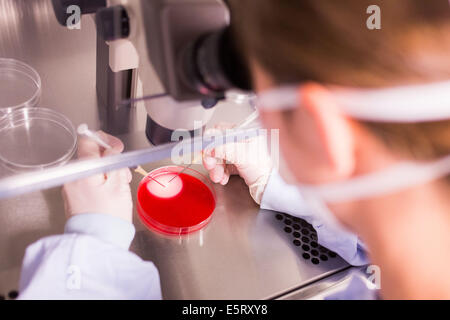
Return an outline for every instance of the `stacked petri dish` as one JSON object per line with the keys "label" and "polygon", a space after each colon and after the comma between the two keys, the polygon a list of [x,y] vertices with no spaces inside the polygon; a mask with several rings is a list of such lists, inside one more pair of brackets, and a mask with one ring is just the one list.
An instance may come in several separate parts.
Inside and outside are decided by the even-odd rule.
{"label": "stacked petri dish", "polygon": [[41,79],[37,71],[30,66],[20,61],[13,59],[0,58],[0,118],[5,115],[21,108],[37,106],[41,96]]}
{"label": "stacked petri dish", "polygon": [[210,221],[216,205],[216,199],[213,187],[209,179],[199,172],[191,168],[187,168],[179,166],[167,166],[151,171],[141,182],[138,188],[137,197],[137,211],[142,222],[151,230],[164,235],[184,235],[192,233],[205,227]]}
{"label": "stacked petri dish", "polygon": [[4,166],[14,171],[29,171],[39,169],[43,169],[54,166],[63,164],[70,160],[76,151],[77,143],[77,138],[76,131],[70,120],[63,115],[50,109],[42,108],[21,108],[10,113],[5,117],[0,120],[0,159]]}
{"label": "stacked petri dish", "polygon": [[41,95],[41,80],[37,71],[30,66],[18,60],[0,58],[0,160],[3,166],[13,171],[28,171],[42,169],[66,163],[75,153],[77,145],[77,137],[75,129],[71,122],[67,117],[53,110],[38,107]]}

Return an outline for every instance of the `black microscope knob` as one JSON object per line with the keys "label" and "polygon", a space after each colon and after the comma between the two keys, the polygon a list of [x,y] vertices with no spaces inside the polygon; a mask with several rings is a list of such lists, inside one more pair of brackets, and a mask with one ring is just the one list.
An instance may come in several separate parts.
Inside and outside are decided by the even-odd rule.
{"label": "black microscope knob", "polygon": [[94,13],[99,9],[106,7],[106,0],[52,0],[52,3],[55,15],[58,21],[61,25],[66,26],[67,20],[72,13],[67,13],[67,9],[73,5],[79,6],[81,14],[85,14]]}
{"label": "black microscope knob", "polygon": [[201,100],[201,105],[206,109],[210,109],[214,107],[221,101],[225,99],[225,97],[223,96],[221,97],[206,97],[202,99]]}
{"label": "black microscope knob", "polygon": [[118,6],[109,7],[97,11],[95,21],[96,21],[97,31],[98,35],[105,41],[111,41],[126,38],[130,35],[130,28],[129,17],[126,10],[123,6],[118,5]]}

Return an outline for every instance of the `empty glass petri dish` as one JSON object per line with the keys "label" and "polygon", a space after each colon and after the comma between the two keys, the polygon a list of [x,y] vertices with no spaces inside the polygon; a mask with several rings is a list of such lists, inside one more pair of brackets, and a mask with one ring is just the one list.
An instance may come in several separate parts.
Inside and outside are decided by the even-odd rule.
{"label": "empty glass petri dish", "polygon": [[39,74],[30,66],[20,61],[13,59],[0,58],[0,118],[6,114],[23,107],[33,107],[38,104],[41,94],[41,80]]}
{"label": "empty glass petri dish", "polygon": [[199,172],[191,168],[187,168],[180,166],[167,166],[151,171],[147,176],[143,178],[138,188],[137,197],[137,211],[142,222],[151,230],[166,235],[185,235],[200,230],[208,224],[211,218],[216,205],[216,199],[213,187],[209,179]]}
{"label": "empty glass petri dish", "polygon": [[63,164],[72,158],[77,148],[77,137],[75,129],[70,120],[63,115],[50,109],[42,108],[21,108],[8,114],[0,120],[0,159],[3,165],[14,171],[27,171],[46,168]]}

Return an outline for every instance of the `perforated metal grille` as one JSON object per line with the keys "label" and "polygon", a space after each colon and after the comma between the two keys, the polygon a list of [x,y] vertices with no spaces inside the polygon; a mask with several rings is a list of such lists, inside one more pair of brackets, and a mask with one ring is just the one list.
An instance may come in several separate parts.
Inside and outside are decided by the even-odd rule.
{"label": "perforated metal grille", "polygon": [[297,247],[301,251],[301,255],[305,260],[309,260],[313,264],[317,265],[321,263],[337,257],[336,253],[318,244],[317,232],[315,230],[309,223],[299,218],[291,216],[287,214],[277,213],[274,218],[282,224],[284,232],[290,235],[293,245]]}

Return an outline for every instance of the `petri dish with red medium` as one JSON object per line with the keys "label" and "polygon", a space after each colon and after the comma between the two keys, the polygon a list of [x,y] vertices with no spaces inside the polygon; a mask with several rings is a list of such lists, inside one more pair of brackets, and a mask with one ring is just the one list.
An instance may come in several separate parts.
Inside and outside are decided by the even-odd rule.
{"label": "petri dish with red medium", "polygon": [[207,225],[211,219],[214,210],[216,205],[216,198],[211,182],[201,173],[191,168],[187,168],[179,166],[167,166],[151,171],[141,182],[138,188],[137,197],[137,209],[140,219],[150,230],[158,232],[165,235],[185,235],[198,231]]}

